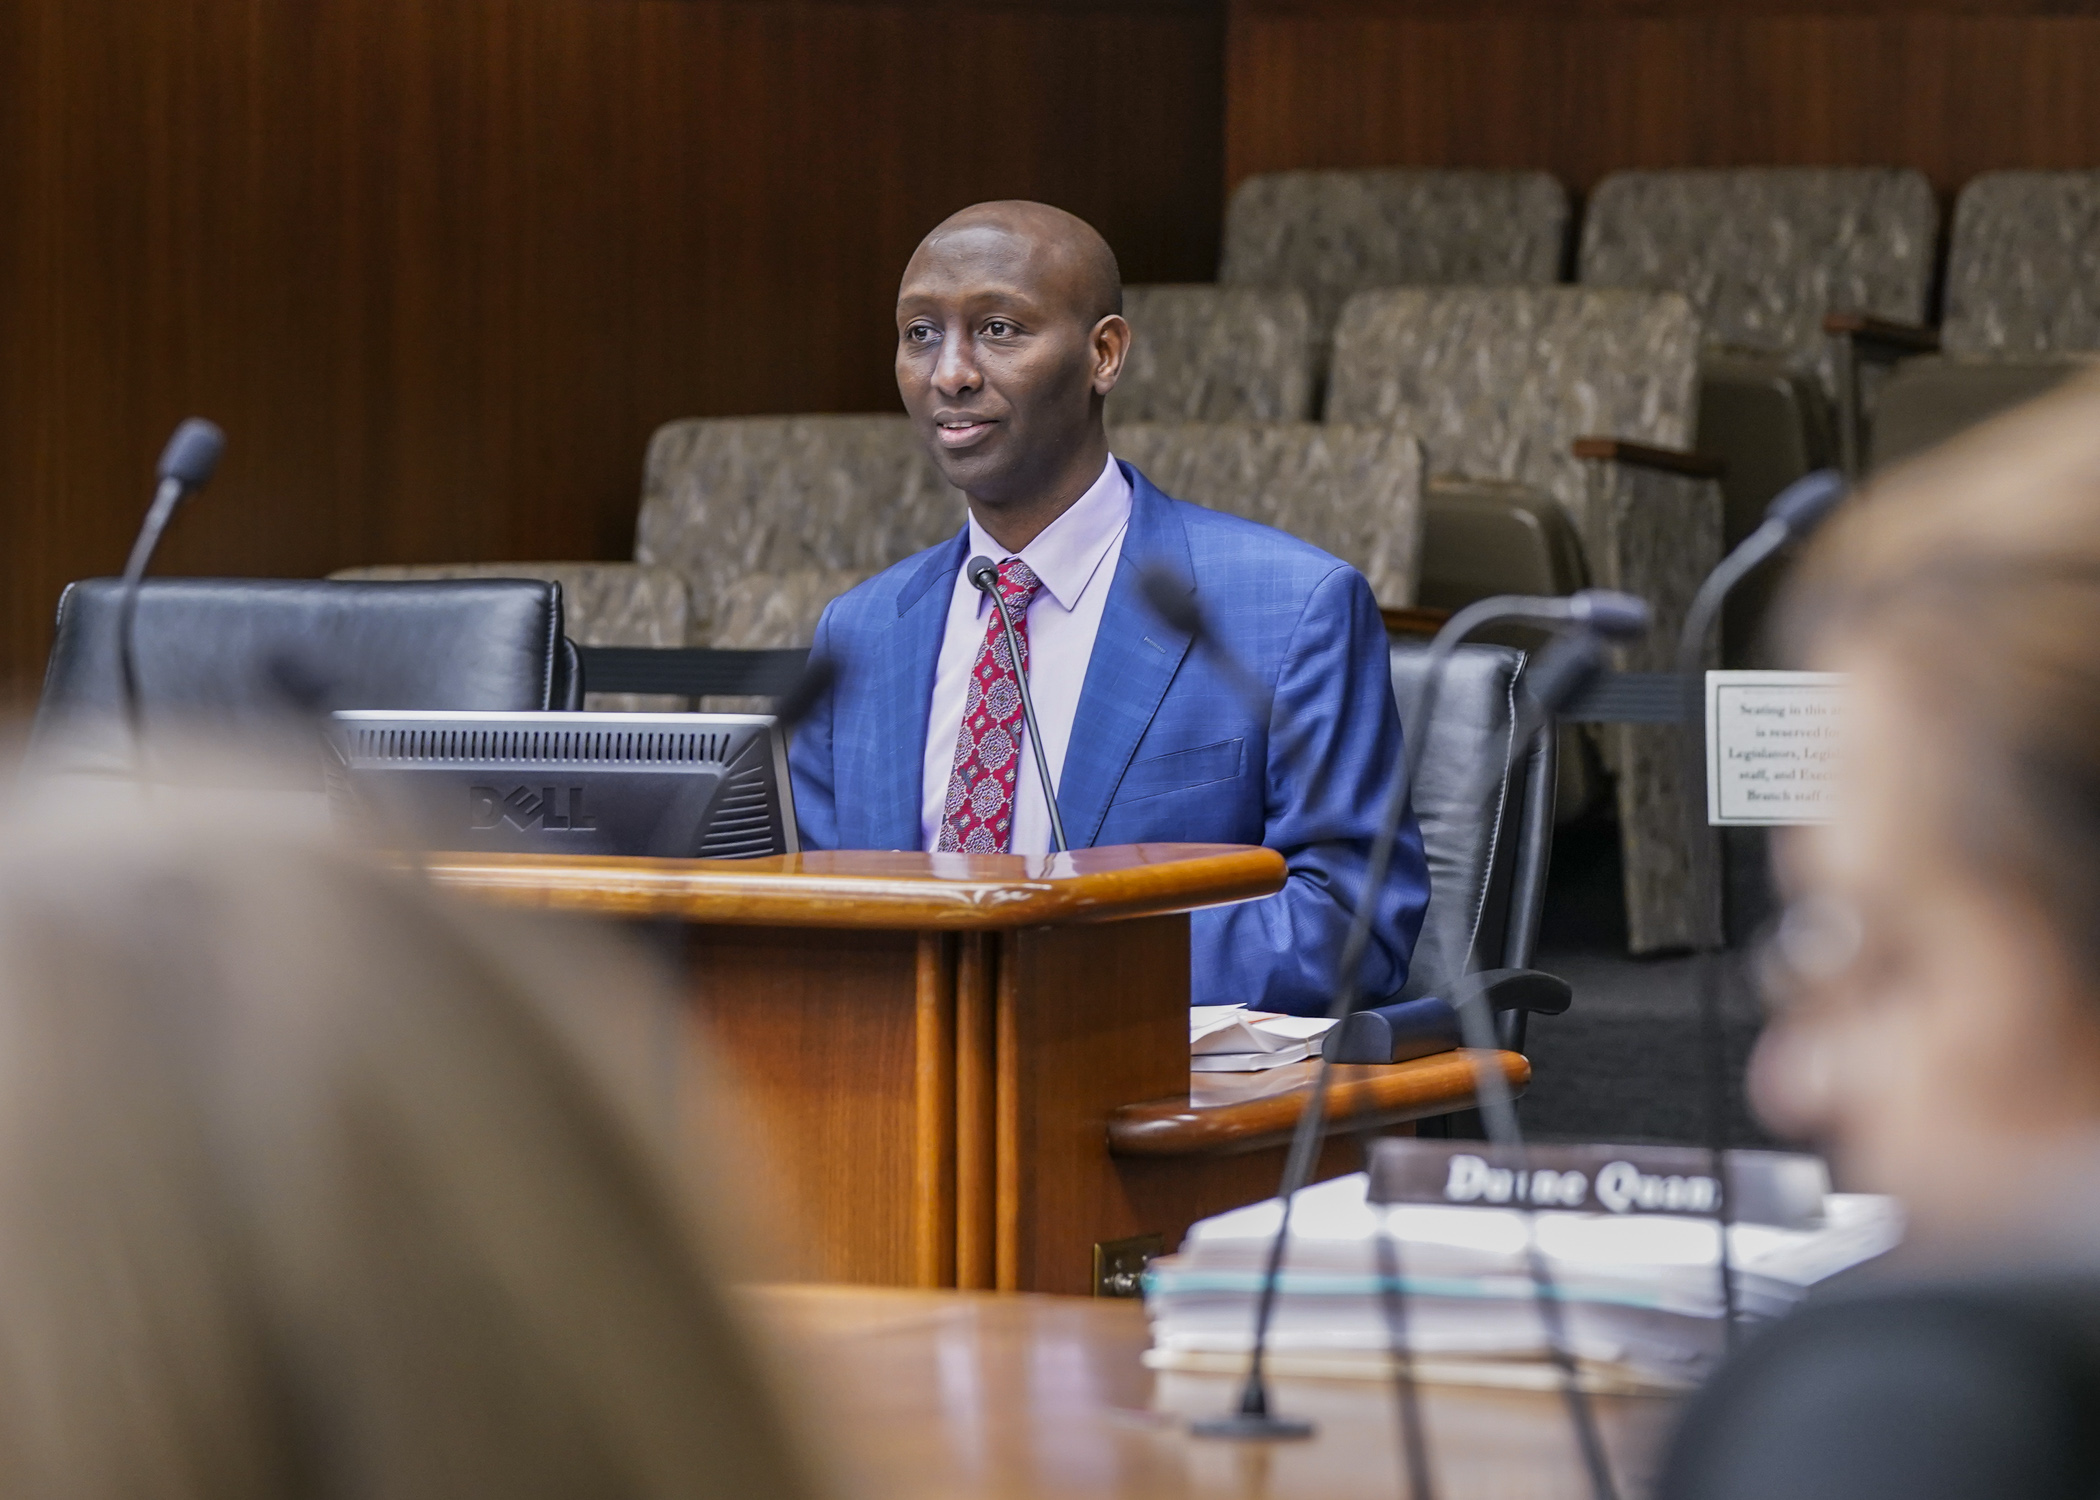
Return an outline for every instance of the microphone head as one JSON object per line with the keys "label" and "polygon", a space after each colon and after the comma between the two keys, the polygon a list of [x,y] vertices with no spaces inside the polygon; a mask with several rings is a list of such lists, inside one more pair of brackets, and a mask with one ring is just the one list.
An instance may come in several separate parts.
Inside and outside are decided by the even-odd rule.
{"label": "microphone head", "polygon": [[986,556],[980,554],[971,558],[965,566],[965,576],[972,586],[988,594],[994,592],[998,585],[998,570],[996,564]]}
{"label": "microphone head", "polygon": [[175,479],[186,489],[197,489],[208,483],[214,473],[224,448],[225,438],[221,429],[210,421],[191,417],[180,424],[165,447],[159,461],[158,477],[163,480]]}
{"label": "microphone head", "polygon": [[1592,630],[1580,627],[1557,634],[1527,665],[1522,678],[1525,690],[1544,710],[1557,714],[1598,677],[1604,666],[1604,650],[1600,636]]}
{"label": "microphone head", "polygon": [[1569,596],[1567,618],[1605,639],[1616,640],[1636,639],[1646,634],[1652,625],[1653,612],[1647,601],[1630,594],[1606,589],[1586,589]]}
{"label": "microphone head", "polygon": [[813,654],[795,683],[776,705],[774,715],[778,729],[783,733],[791,732],[802,722],[833,687],[838,675],[836,664],[828,657]]}
{"label": "microphone head", "polygon": [[1836,469],[1822,469],[1805,475],[1782,490],[1768,506],[1765,516],[1767,523],[1776,522],[1785,528],[1790,538],[1798,538],[1813,530],[1846,495],[1847,487],[1842,475]]}
{"label": "microphone head", "polygon": [[1149,605],[1169,626],[1199,638],[1205,634],[1201,610],[1178,576],[1166,566],[1153,566],[1140,575],[1140,588]]}

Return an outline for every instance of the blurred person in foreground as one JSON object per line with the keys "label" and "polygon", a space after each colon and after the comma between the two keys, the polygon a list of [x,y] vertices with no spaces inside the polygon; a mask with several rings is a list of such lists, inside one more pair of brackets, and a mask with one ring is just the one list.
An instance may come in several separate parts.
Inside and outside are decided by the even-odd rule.
{"label": "blurred person in foreground", "polygon": [[2100,1491],[2100,380],[2085,379],[1875,483],[1814,545],[1790,591],[1785,632],[1798,665],[1849,674],[1834,767],[1834,821],[1790,833],[1780,860],[1789,903],[1772,950],[1776,1014],[1752,1066],[1752,1099],[1775,1130],[1822,1145],[1846,1186],[1896,1194],[1911,1221],[1906,1245],[1870,1276],[1755,1337],[1689,1405],[1659,1486],[1667,1500],[2092,1496]]}
{"label": "blurred person in foreground", "polygon": [[7,819],[0,845],[0,1492],[15,1500],[249,1500],[301,1496],[528,1500],[532,1497],[802,1497],[813,1490],[717,1282],[715,1247],[673,1181],[663,1139],[666,1077],[648,1066],[669,1003],[645,965],[594,934],[457,906],[438,891],[343,851],[262,831],[161,789],[150,800]]}

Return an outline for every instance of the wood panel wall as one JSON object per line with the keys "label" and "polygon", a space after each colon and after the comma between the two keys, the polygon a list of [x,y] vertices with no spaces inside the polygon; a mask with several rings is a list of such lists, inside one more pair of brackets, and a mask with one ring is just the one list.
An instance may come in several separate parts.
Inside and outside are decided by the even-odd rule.
{"label": "wood panel wall", "polygon": [[2100,167],[2100,6],[2079,0],[1231,0],[1227,71],[1227,180],[1274,169],[1402,164],[1550,168],[1579,192],[1613,168],[1777,164],[1886,164],[1922,168],[1944,193],[1990,167]]}
{"label": "wood panel wall", "polygon": [[1989,166],[2100,165],[2100,2],[2057,0],[152,0],[0,0],[0,693],[34,684],[60,584],[120,565],[164,433],[191,411],[216,417],[232,436],[223,476],[170,539],[168,569],[304,575],[355,562],[625,555],[647,432],[676,415],[890,407],[888,306],[902,261],[922,230],[962,203],[1009,193],[1064,203],[1108,232],[1131,280],[1202,279],[1213,273],[1223,188],[1255,170],[1396,163],[1550,167],[1580,191],[1613,167],[1810,162],[1916,164],[1946,191]]}
{"label": "wood panel wall", "polygon": [[1089,217],[1117,245],[1130,279],[1203,279],[1214,271],[1221,185],[1223,14],[1205,0],[205,0],[0,0],[0,684],[34,687],[61,583],[118,568],[144,506],[157,447],[182,415],[210,415],[231,437],[221,477],[170,536],[165,570],[303,576],[359,562],[628,555],[644,441],[655,424],[682,415],[892,407],[890,301],[916,238],[953,208],[991,196],[1043,197]]}

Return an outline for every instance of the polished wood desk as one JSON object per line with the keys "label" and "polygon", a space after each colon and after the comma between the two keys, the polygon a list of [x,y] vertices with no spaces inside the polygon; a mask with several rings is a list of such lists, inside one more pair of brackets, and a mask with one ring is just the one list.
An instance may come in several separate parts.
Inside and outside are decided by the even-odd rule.
{"label": "polished wood desk", "polygon": [[[1141,1305],[1115,1300],[823,1287],[766,1287],[747,1294],[757,1324],[778,1344],[788,1370],[814,1383],[809,1405],[838,1452],[852,1494],[935,1500],[1200,1500],[1349,1500],[1405,1496],[1392,1391],[1386,1382],[1286,1378],[1274,1383],[1277,1409],[1316,1420],[1320,1431],[1307,1442],[1260,1445],[1191,1438],[1182,1423],[1229,1409],[1238,1387],[1232,1378],[1145,1371],[1138,1359],[1148,1340]],[[1463,1499],[1588,1500],[1587,1483],[1557,1395],[1424,1385],[1423,1404],[1439,1494]],[[1621,1495],[1644,1494],[1672,1405],[1662,1397],[1594,1397]]]}
{"label": "polished wood desk", "polygon": [[[1111,1150],[1119,1156],[1180,1158],[1258,1152],[1285,1146],[1297,1126],[1317,1064],[1309,1061],[1254,1074],[1215,1073],[1191,1074],[1189,1095],[1122,1106],[1112,1113],[1107,1126]],[[1338,1065],[1333,1069],[1325,1111],[1331,1130],[1366,1132],[1471,1106],[1480,1066],[1498,1068],[1513,1095],[1521,1095],[1531,1076],[1530,1062],[1518,1053],[1459,1050],[1387,1066]]]}
{"label": "polished wood desk", "polygon": [[[1075,1292],[1093,1289],[1095,1245],[1155,1233],[1171,1248],[1191,1220],[1274,1193],[1284,1139],[1302,1107],[1306,1067],[1242,1082],[1188,1073],[1189,911],[1274,893],[1286,872],[1275,851],[1240,846],[1141,845],[1032,857],[842,851],[746,861],[430,855],[425,868],[438,882],[512,904],[669,924],[678,932],[696,1010],[750,1098],[765,1159],[804,1206],[802,1273],[827,1281]],[[1448,1058],[1350,1072],[1329,1113],[1362,1130],[1465,1107],[1473,1097],[1471,1065]],[[1321,1175],[1355,1169],[1357,1148],[1342,1140],[1322,1159]],[[1523,1058],[1497,1055],[1513,1088],[1529,1078]]]}

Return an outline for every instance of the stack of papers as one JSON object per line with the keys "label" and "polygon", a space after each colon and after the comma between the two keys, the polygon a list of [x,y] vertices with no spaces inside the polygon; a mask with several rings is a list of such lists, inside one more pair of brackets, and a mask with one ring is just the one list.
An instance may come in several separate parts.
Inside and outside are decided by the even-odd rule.
{"label": "stack of papers", "polygon": [[[1563,1311],[1564,1338],[1590,1388],[1603,1391],[1684,1389],[1699,1382],[1723,1350],[1718,1224],[1707,1218],[1412,1204],[1383,1208],[1367,1203],[1363,1173],[1306,1188],[1298,1197],[1271,1331],[1269,1362],[1280,1373],[1385,1377],[1392,1368],[1377,1232],[1383,1219],[1390,1233],[1407,1338],[1418,1379],[1546,1388],[1558,1381],[1528,1266],[1527,1236],[1535,1234]],[[1155,1368],[1239,1372],[1245,1367],[1262,1268],[1281,1207],[1273,1200],[1199,1222],[1175,1255],[1152,1262],[1146,1293],[1154,1340],[1146,1362]],[[1741,1319],[1765,1321],[1793,1308],[1817,1282],[1893,1248],[1902,1233],[1899,1210],[1887,1197],[1828,1194],[1820,1227],[1794,1230],[1744,1222],[1729,1227]]]}
{"label": "stack of papers", "polygon": [[1191,1070],[1199,1072],[1256,1072],[1301,1061],[1311,1056],[1319,1039],[1336,1023],[1326,1018],[1307,1018],[1253,1011],[1239,1005],[1191,1006]]}

